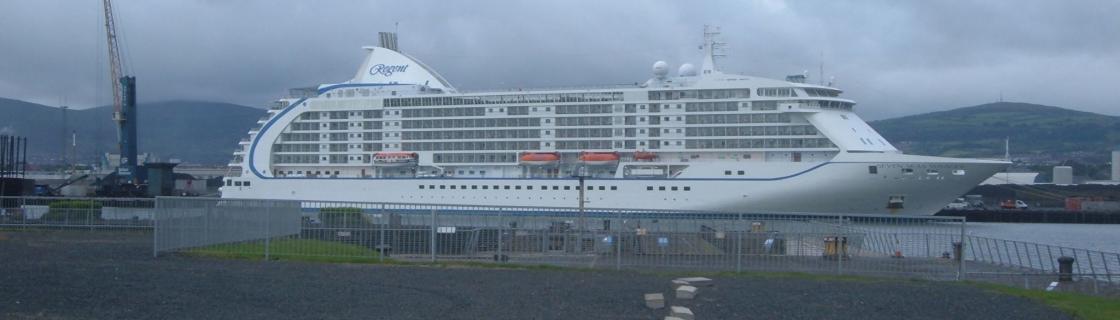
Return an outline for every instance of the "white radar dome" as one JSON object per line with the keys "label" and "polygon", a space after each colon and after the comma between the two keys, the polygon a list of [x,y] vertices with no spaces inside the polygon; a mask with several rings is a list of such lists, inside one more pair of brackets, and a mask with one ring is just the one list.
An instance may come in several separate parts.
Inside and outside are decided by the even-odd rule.
{"label": "white radar dome", "polygon": [[668,73],[668,64],[664,61],[658,61],[653,64],[653,74],[659,78],[664,78]]}
{"label": "white radar dome", "polygon": [[677,73],[681,76],[695,76],[697,75],[697,71],[695,66],[694,65],[689,63],[684,63],[686,64],[681,65]]}

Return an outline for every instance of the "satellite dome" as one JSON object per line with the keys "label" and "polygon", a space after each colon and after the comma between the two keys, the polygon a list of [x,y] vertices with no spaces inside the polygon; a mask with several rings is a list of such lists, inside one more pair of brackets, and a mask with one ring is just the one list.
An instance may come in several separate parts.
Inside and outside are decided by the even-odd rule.
{"label": "satellite dome", "polygon": [[658,61],[653,64],[653,72],[656,77],[660,78],[664,78],[668,73],[668,64],[664,61]]}
{"label": "satellite dome", "polygon": [[695,76],[698,74],[694,65],[689,63],[686,63],[682,65],[679,68],[678,72],[679,76]]}

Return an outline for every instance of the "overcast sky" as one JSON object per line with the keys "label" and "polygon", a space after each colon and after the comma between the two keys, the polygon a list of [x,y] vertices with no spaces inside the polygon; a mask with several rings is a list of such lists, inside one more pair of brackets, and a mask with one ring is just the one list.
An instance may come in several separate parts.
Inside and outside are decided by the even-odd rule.
{"label": "overcast sky", "polygon": [[[286,93],[288,88],[346,81],[354,75],[362,57],[361,46],[376,44],[378,31],[391,31],[399,21],[400,48],[430,65],[460,89],[485,89],[631,83],[647,80],[653,61],[666,60],[673,68],[685,62],[700,63],[701,30],[705,24],[722,26],[729,56],[721,62],[723,71],[778,78],[807,71],[815,82],[822,60],[825,76],[858,103],[857,112],[869,119],[879,119],[997,101],[1002,93],[1005,100],[1039,103],[1114,115],[1120,114],[1120,1],[776,1],[500,1],[180,1],[114,0],[127,68],[137,77],[140,102],[177,99],[203,100],[262,106]],[[54,0],[0,0],[0,96],[50,105],[63,103],[79,108],[111,103],[100,1]]]}

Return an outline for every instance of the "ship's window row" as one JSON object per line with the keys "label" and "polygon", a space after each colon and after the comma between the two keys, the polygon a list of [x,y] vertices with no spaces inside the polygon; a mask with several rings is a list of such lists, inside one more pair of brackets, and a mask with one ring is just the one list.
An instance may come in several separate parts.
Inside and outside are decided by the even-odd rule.
{"label": "ship's window row", "polygon": [[688,149],[722,149],[755,148],[837,148],[828,138],[807,138],[805,139],[720,139],[698,140],[686,140],[685,147]]}
{"label": "ship's window row", "polygon": [[828,89],[816,88],[803,88],[807,95],[811,97],[839,97],[840,91]]}
{"label": "ship's window row", "polygon": [[756,94],[761,97],[797,97],[796,91],[792,88],[756,88]]}
{"label": "ship's window row", "polygon": [[739,102],[711,102],[691,103],[685,103],[685,112],[735,112],[739,111]]}
{"label": "ship's window row", "polygon": [[612,113],[612,105],[561,105],[556,107],[556,114],[587,114]]}
{"label": "ship's window row", "polygon": [[648,191],[655,191],[653,190],[660,191],[691,191],[691,187],[689,186],[677,187],[679,186],[647,186],[646,189]]}
{"label": "ship's window row", "polygon": [[433,159],[435,163],[512,163],[517,161],[517,153],[433,153]]}
{"label": "ship's window row", "polygon": [[[566,185],[562,186],[558,185],[541,185],[537,186],[531,185],[476,185],[478,184],[467,185],[463,184],[459,185],[435,185],[431,184],[427,185],[420,184],[417,189],[428,190],[518,190],[537,190],[541,191],[556,190],[574,190],[578,191],[582,188],[576,184],[576,186]],[[586,191],[608,191],[618,191],[618,186],[586,186]],[[687,192],[691,187],[684,187]],[[673,187],[673,190],[677,190],[677,187]]]}
{"label": "ship's window row", "polygon": [[495,127],[523,127],[540,126],[540,118],[484,118],[482,119],[444,119],[422,120],[406,120],[402,122],[402,128],[406,129],[421,128],[459,128],[480,127],[484,128]]}
{"label": "ship's window row", "polygon": [[540,138],[541,130],[537,129],[514,129],[512,130],[455,130],[433,131],[407,131],[403,133],[402,140],[437,140],[460,139],[513,139]]}
{"label": "ship's window row", "polygon": [[[738,170],[734,172],[737,174],[735,175],[745,175],[745,171],[743,170]],[[732,175],[732,170],[725,170],[724,173],[724,175]]]}
{"label": "ship's window row", "polygon": [[402,144],[403,150],[416,151],[437,151],[446,150],[450,151],[457,150],[536,150],[540,149],[540,141],[532,141],[473,141],[471,142],[407,142]]}
{"label": "ship's window row", "polygon": [[597,125],[602,126],[608,126],[613,124],[612,117],[608,116],[602,116],[598,117],[562,117],[556,119],[556,126],[593,126]]}
{"label": "ship's window row", "polygon": [[755,126],[733,127],[691,127],[686,129],[686,136],[778,136],[801,135],[815,135],[819,133],[814,126],[808,125],[795,125],[791,126]]}
{"label": "ship's window row", "polygon": [[585,93],[541,94],[523,94],[501,95],[475,96],[447,97],[390,98],[384,101],[384,106],[391,107],[431,106],[446,105],[478,105],[501,104],[536,103],[558,103],[581,102],[599,102],[622,101],[624,95],[620,92],[587,92]]}
{"label": "ship's window row", "polygon": [[405,109],[401,115],[403,118],[428,117],[452,117],[475,116],[482,116],[486,115],[486,108],[482,107],[458,107],[456,108],[434,108],[412,109]]}
{"label": "ship's window row", "polygon": [[741,114],[697,115],[689,115],[685,116],[685,124],[718,124],[741,123],[788,123],[792,120],[789,114],[781,113],[769,113],[767,114]]}
{"label": "ship's window row", "polygon": [[689,99],[722,99],[745,98],[750,98],[750,89],[720,89],[698,90],[685,90],[663,91],[650,91],[648,94],[649,100],[666,100]]}

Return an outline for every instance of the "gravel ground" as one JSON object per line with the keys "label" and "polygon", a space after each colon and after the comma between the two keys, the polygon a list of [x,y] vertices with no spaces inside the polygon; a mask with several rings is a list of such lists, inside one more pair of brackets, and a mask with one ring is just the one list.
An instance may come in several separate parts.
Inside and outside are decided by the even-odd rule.
{"label": "gravel ground", "polygon": [[1069,319],[1068,315],[1035,302],[953,283],[909,281],[836,281],[747,277],[717,278],[713,287],[702,287],[696,300],[673,301],[668,275],[604,271],[571,271],[412,267],[200,259],[175,256],[151,257],[150,236],[140,233],[54,231],[48,232],[0,232],[0,319],[454,319],[661,319],[668,311],[645,309],[642,294],[663,291],[672,303],[690,307],[699,319]]}

